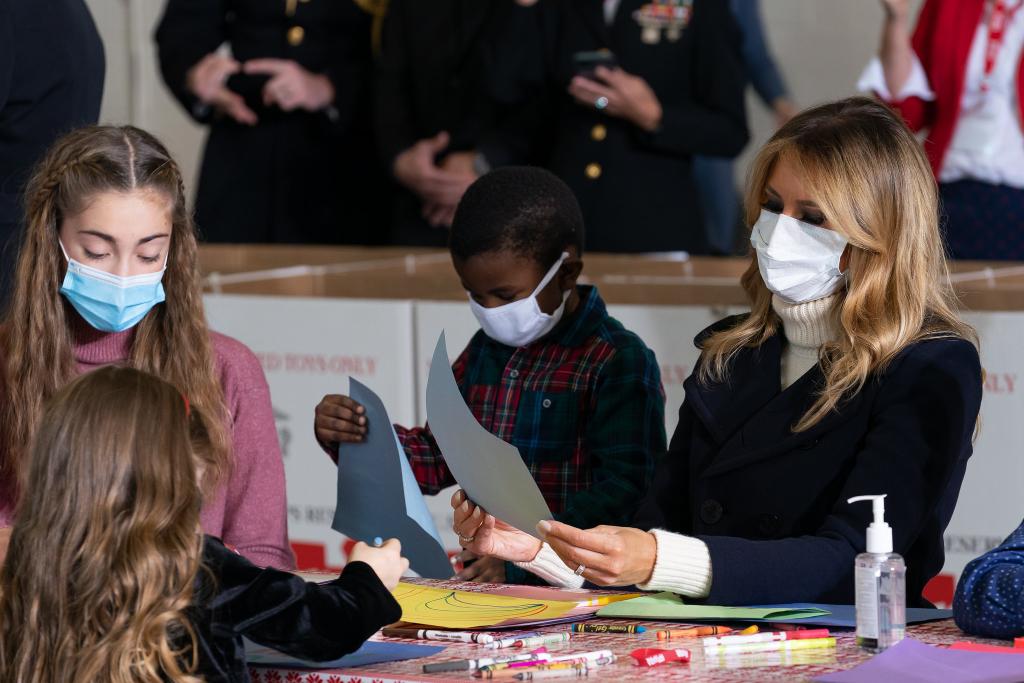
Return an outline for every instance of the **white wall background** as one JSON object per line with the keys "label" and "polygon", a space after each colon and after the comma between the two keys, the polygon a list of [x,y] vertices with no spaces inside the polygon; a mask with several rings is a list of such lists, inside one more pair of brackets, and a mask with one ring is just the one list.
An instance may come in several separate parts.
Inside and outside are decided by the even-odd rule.
{"label": "white wall background", "polygon": [[[795,100],[802,107],[852,95],[859,72],[876,50],[883,13],[879,0],[762,0],[762,13],[769,41]],[[165,89],[158,73],[152,35],[163,8],[164,0],[87,0],[106,45],[108,71],[101,118],[106,123],[130,123],[147,129],[162,139],[182,166],[187,178],[195,179],[204,135],[203,129],[192,122]],[[751,155],[773,132],[773,118],[750,93],[748,109],[753,140],[737,166],[737,177],[742,178]],[[915,11],[921,0],[913,0]]]}

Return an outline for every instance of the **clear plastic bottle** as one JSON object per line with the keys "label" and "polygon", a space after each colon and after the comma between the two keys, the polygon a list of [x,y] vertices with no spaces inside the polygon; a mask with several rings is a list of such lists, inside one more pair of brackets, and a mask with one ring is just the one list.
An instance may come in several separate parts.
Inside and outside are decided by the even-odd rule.
{"label": "clear plastic bottle", "polygon": [[898,643],[904,638],[906,627],[905,562],[901,556],[893,552],[892,530],[884,520],[884,495],[852,497],[850,503],[866,500],[873,501],[874,520],[867,530],[867,552],[858,555],[855,560],[856,633],[858,645],[874,652],[880,652]]}

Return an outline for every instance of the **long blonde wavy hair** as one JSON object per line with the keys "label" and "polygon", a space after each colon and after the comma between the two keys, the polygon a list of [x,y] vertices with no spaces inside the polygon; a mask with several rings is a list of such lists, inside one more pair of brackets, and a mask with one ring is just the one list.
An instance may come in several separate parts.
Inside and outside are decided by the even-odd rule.
{"label": "long blonde wavy hair", "polygon": [[201,559],[202,538],[199,517],[202,497],[194,457],[204,468],[210,464],[208,451],[191,447],[191,436],[202,423],[175,386],[135,369],[107,366],[71,382],[50,401],[40,421],[27,461],[27,482],[33,492],[20,500],[6,560],[0,573],[0,681],[22,683],[101,681],[120,683],[194,682],[198,655],[193,630],[184,612],[191,602]]}
{"label": "long blonde wavy hair", "polygon": [[77,375],[72,327],[75,313],[58,292],[67,267],[57,239],[63,219],[82,210],[98,194],[109,192],[153,191],[169,200],[172,225],[166,273],[163,280],[167,301],[156,306],[136,327],[128,365],[152,373],[179,388],[209,418],[210,440],[216,457],[207,474],[212,481],[222,478],[229,467],[229,441],[224,393],[215,371],[214,357],[202,302],[194,224],[188,210],[181,172],[163,145],[149,133],[134,127],[91,126],[75,130],[57,141],[38,165],[26,189],[26,233],[19,256],[11,305],[0,332],[4,353],[0,415],[0,474],[14,482],[20,473],[19,464],[42,413],[43,404]]}
{"label": "long blonde wavy hair", "polygon": [[[832,312],[842,331],[838,339],[824,346],[820,354],[826,382],[814,404],[792,429],[804,432],[842,404],[906,347],[925,338],[960,337],[978,345],[976,332],[960,319],[939,230],[937,186],[922,147],[900,117],[884,104],[866,97],[854,97],[806,110],[784,125],[758,153],[750,172],[745,200],[745,222],[753,226],[760,213],[770,175],[781,158],[791,165],[834,229],[846,238],[851,246],[846,288],[839,293]],[[706,383],[726,380],[731,359],[743,348],[759,346],[774,335],[782,322],[772,308],[772,295],[760,276],[755,252],[741,280],[751,305],[751,314],[733,328],[716,332],[703,342],[699,378]]]}

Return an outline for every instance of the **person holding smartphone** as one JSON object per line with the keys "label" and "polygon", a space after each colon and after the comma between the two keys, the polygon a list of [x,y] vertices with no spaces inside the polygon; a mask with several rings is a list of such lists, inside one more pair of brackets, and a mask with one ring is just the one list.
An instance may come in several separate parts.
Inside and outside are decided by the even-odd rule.
{"label": "person holding smartphone", "polygon": [[733,156],[741,150],[748,138],[743,96],[744,80],[737,45],[737,29],[725,3],[680,0],[665,5],[672,15],[658,18],[642,0],[610,0],[600,3],[518,0],[509,6],[493,46],[491,93],[498,105],[498,123],[478,148],[490,166],[527,162],[546,166],[562,178],[579,198],[588,228],[588,248],[597,252],[707,251],[702,217],[690,161],[695,154]]}

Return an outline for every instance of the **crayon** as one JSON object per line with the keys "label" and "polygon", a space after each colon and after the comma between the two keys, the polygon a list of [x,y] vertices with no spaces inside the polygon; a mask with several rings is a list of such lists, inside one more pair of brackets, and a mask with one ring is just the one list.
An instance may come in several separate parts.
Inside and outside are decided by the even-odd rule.
{"label": "crayon", "polygon": [[646,631],[646,627],[634,624],[594,624],[578,623],[572,625],[572,633],[603,633],[626,634],[643,633]]}
{"label": "crayon", "polygon": [[679,630],[665,630],[656,632],[659,640],[663,640],[677,638],[687,638],[709,636],[714,636],[733,632],[734,629],[724,626],[702,626]]}

